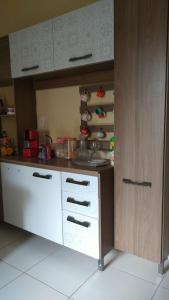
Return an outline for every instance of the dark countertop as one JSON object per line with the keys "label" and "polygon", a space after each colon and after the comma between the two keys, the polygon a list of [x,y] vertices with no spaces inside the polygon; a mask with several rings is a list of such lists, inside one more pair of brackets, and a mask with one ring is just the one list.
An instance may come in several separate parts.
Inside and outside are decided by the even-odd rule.
{"label": "dark countertop", "polygon": [[58,159],[54,158],[48,161],[44,161],[40,160],[37,158],[24,158],[21,156],[11,156],[7,157],[0,157],[0,161],[3,162],[17,164],[33,167],[48,169],[66,172],[78,173],[82,173],[88,175],[93,175],[97,176],[102,173],[107,172],[105,171],[115,168],[112,166],[94,167],[90,167],[78,166],[74,164],[70,161],[63,159]]}

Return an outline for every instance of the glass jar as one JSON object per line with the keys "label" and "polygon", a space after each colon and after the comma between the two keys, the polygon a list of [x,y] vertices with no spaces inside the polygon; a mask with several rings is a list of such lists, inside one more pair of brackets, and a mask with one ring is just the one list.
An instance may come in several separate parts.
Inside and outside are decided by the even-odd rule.
{"label": "glass jar", "polygon": [[65,142],[64,138],[59,137],[59,138],[56,139],[55,148],[55,154],[57,158],[63,158],[65,157],[65,153],[64,142]]}
{"label": "glass jar", "polygon": [[65,159],[74,159],[76,155],[76,152],[77,142],[76,138],[66,138],[65,137],[64,142],[65,156],[64,154]]}

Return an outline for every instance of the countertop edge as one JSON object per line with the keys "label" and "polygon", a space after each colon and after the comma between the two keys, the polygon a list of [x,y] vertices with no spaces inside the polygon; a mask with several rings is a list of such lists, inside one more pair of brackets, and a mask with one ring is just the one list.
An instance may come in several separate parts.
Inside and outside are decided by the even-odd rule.
{"label": "countertop edge", "polygon": [[98,176],[102,173],[107,172],[105,171],[112,169],[112,171],[114,167],[110,165],[110,166],[101,167],[93,168],[88,168],[74,165],[71,161],[66,161],[62,159],[53,159],[49,161],[41,161],[37,159],[27,159],[20,157],[0,157],[0,162],[16,164],[26,166],[40,168],[65,172],[76,173],[80,174]]}

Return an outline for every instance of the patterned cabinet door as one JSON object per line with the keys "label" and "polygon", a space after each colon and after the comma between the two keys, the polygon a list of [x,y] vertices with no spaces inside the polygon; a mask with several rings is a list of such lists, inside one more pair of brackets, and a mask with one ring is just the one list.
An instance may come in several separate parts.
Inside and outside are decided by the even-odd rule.
{"label": "patterned cabinet door", "polygon": [[113,0],[103,0],[90,5],[72,12],[56,18],[53,21],[54,49],[54,69],[60,69],[83,65],[99,62],[111,60],[114,58],[114,16]]}
{"label": "patterned cabinet door", "polygon": [[52,70],[53,66],[53,52],[52,29],[52,21],[47,21],[34,26],[29,27],[20,31],[13,33],[9,35],[10,41],[10,51],[11,61],[12,77],[14,78],[26,76],[34,74],[43,73]]}

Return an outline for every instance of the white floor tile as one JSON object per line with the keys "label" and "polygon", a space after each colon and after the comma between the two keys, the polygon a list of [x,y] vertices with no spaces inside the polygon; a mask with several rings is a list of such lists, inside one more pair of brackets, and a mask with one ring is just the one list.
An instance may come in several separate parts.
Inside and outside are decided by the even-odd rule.
{"label": "white floor tile", "polygon": [[116,260],[121,253],[121,252],[114,249],[112,249],[112,250],[108,252],[108,253],[104,258],[105,265],[108,265],[114,262],[115,260],[116,262]]}
{"label": "white floor tile", "polygon": [[45,283],[64,294],[69,296],[87,279],[97,270],[97,261],[91,258],[66,248],[62,247],[59,251],[51,255],[40,263],[28,271],[29,274]]}
{"label": "white floor tile", "polygon": [[33,235],[26,238],[22,239],[17,242],[10,245],[2,249],[0,249],[0,258],[4,261],[17,268],[22,271],[25,271],[40,261],[47,256],[55,251],[56,251],[59,246],[58,245],[54,243],[39,237],[33,236]]}
{"label": "white floor tile", "polygon": [[25,274],[23,274],[18,278],[14,281],[2,289],[0,291],[0,299],[5,300],[55,300],[63,300],[67,299],[66,297],[57,292],[36,280],[30,277]]}
{"label": "white floor tile", "polygon": [[21,274],[21,272],[10,266],[2,261],[0,261],[0,288],[1,288],[13,280]]}
{"label": "white floor tile", "polygon": [[104,300],[102,299],[111,300],[150,300],[155,290],[156,286],[151,283],[145,281],[123,272],[113,268],[110,266],[103,272],[98,272],[92,276],[90,280],[85,283],[72,297],[72,299],[77,300],[84,300],[88,299],[97,300]]}
{"label": "white floor tile", "polygon": [[3,223],[4,224],[0,224],[0,249],[18,240],[24,236],[24,234],[27,234],[23,231],[20,231],[22,230],[16,228]]}
{"label": "white floor tile", "polygon": [[153,300],[169,300],[169,290],[168,290],[164,288],[160,287],[157,291],[154,297],[153,296]]}
{"label": "white floor tile", "polygon": [[169,270],[164,277],[164,278],[161,284],[163,287],[169,289]]}
{"label": "white floor tile", "polygon": [[114,261],[112,263],[112,267],[116,268],[123,271],[131,274],[138,277],[151,282],[158,285],[161,281],[163,277],[161,276],[163,275],[158,274],[158,264],[130,254],[122,253],[117,257],[116,257]]}

